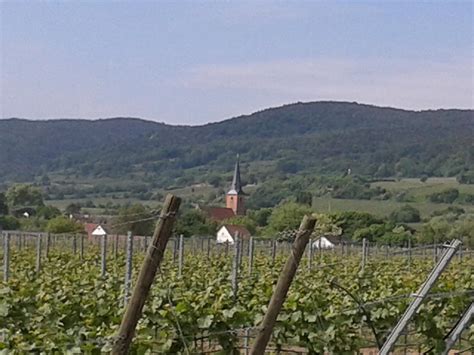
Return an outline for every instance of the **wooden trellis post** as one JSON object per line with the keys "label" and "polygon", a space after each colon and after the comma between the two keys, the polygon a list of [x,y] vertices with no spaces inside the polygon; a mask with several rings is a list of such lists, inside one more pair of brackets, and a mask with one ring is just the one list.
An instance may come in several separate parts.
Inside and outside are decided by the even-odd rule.
{"label": "wooden trellis post", "polygon": [[169,194],[166,199],[156,226],[150,248],[148,248],[145,258],[136,283],[133,289],[132,295],[126,309],[114,344],[112,348],[111,354],[116,355],[123,355],[127,354],[134,334],[136,326],[141,316],[143,308],[151,286],[164,255],[168,241],[171,235],[175,217],[181,203],[181,199],[173,195]]}
{"label": "wooden trellis post", "polygon": [[275,323],[295,274],[300,261],[315,225],[316,219],[312,217],[305,216],[302,221],[298,232],[292,247],[292,251],[289,255],[286,263],[280,275],[275,289],[271,299],[266,313],[258,332],[257,336],[250,353],[252,355],[260,355],[264,354],[267,345],[272,333]]}

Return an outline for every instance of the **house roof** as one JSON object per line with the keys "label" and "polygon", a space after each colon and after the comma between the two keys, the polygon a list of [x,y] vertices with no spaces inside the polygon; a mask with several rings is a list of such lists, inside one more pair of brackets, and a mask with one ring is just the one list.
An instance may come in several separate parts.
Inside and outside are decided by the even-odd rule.
{"label": "house roof", "polygon": [[246,227],[239,225],[234,225],[226,224],[221,227],[222,228],[226,228],[230,235],[233,236],[237,233],[239,233],[239,236],[242,237],[247,238],[251,236],[251,234]]}
{"label": "house roof", "polygon": [[350,244],[354,242],[349,238],[347,236],[341,235],[334,235],[326,234],[316,239],[315,240],[315,241],[319,240],[322,237],[323,237],[333,244],[343,244],[341,243]]}
{"label": "house roof", "polygon": [[220,221],[228,219],[235,217],[235,213],[234,212],[231,208],[219,207],[201,207],[202,210],[207,214],[209,218],[216,221]]}
{"label": "house roof", "polygon": [[85,223],[84,226],[84,228],[88,235],[92,235],[92,233],[99,225],[100,224],[92,223]]}

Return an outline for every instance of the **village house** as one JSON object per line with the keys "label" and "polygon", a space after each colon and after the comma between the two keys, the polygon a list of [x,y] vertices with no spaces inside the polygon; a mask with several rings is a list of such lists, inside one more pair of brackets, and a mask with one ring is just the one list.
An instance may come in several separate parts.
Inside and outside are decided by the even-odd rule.
{"label": "village house", "polygon": [[217,238],[216,240],[218,244],[225,243],[234,244],[234,239],[237,233],[241,239],[250,239],[251,234],[245,226],[225,224],[220,227],[217,233]]}

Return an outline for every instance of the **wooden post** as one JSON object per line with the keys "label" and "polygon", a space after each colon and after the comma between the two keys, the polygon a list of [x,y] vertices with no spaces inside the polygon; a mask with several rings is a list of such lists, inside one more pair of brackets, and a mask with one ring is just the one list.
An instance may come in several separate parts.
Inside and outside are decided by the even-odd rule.
{"label": "wooden post", "polygon": [[111,355],[123,355],[127,354],[134,334],[136,326],[141,316],[144,305],[158,268],[163,258],[167,243],[171,234],[176,214],[181,203],[181,199],[170,194],[166,198],[157,224],[154,233],[151,247],[147,251],[146,255],[130,300],[126,308],[118,333],[117,339],[112,348]]}
{"label": "wooden post", "polygon": [[250,237],[248,247],[248,273],[250,277],[252,275],[253,267],[254,248],[254,242],[253,237]]}
{"label": "wooden post", "polygon": [[268,309],[263,320],[250,353],[252,355],[263,355],[272,333],[273,328],[295,274],[300,261],[315,225],[316,219],[312,217],[305,216],[302,221],[298,232],[292,247],[292,251],[289,255],[285,265],[280,275],[275,289],[269,304]]}
{"label": "wooden post", "polygon": [[234,301],[237,299],[238,291],[238,282],[239,264],[240,246],[240,242],[239,233],[237,232],[234,236],[234,254],[232,266],[231,282],[232,290]]}
{"label": "wooden post", "polygon": [[208,237],[207,240],[207,258],[210,259],[211,253],[211,237]]}
{"label": "wooden post", "polygon": [[80,236],[80,241],[79,239],[80,243],[79,248],[80,256],[80,260],[83,260],[84,256],[84,234],[81,233]]}
{"label": "wooden post", "polygon": [[184,236],[181,234],[179,237],[179,242],[178,265],[178,274],[180,278],[182,275],[183,264],[184,254]]}
{"label": "wooden post", "polygon": [[119,238],[118,234],[115,234],[114,238],[113,251],[113,255],[115,261],[117,259],[118,251]]}
{"label": "wooden post", "polygon": [[4,242],[3,263],[3,279],[5,283],[8,282],[9,276],[10,253],[10,234],[5,232],[4,237]]}
{"label": "wooden post", "polygon": [[128,302],[130,291],[132,272],[133,248],[133,236],[131,231],[127,232],[126,251],[126,266],[124,290],[124,306],[126,306]]}
{"label": "wooden post", "polygon": [[308,270],[311,271],[312,267],[312,252],[313,252],[312,248],[312,244],[311,240],[309,240],[308,247]]}
{"label": "wooden post", "polygon": [[41,242],[42,237],[39,233],[36,237],[36,265],[35,269],[36,273],[39,273],[41,268],[41,247],[42,243]]}
{"label": "wooden post", "polygon": [[277,242],[276,240],[272,240],[272,265],[276,264],[275,263],[277,247]]}
{"label": "wooden post", "polygon": [[73,235],[72,244],[73,254],[76,255],[77,253],[77,235],[75,234]]}
{"label": "wooden post", "polygon": [[45,247],[45,257],[48,258],[49,256],[50,244],[51,240],[51,236],[49,232],[48,232],[46,236]]}
{"label": "wooden post", "polygon": [[101,277],[105,277],[106,273],[106,260],[107,240],[107,235],[105,234],[104,233],[101,237]]}
{"label": "wooden post", "polygon": [[361,260],[361,271],[362,273],[365,271],[366,259],[366,245],[367,241],[366,238],[363,238],[362,243]]}

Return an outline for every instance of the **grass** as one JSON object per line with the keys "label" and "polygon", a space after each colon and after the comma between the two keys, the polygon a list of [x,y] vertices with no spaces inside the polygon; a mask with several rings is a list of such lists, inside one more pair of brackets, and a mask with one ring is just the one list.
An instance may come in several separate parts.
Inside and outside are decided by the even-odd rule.
{"label": "grass", "polygon": [[445,209],[450,206],[458,206],[463,208],[468,211],[474,212],[474,206],[470,206],[454,204],[438,204],[427,202],[415,202],[411,203],[399,202],[388,200],[381,201],[375,200],[360,200],[340,199],[336,199],[328,197],[318,197],[313,199],[313,208],[318,212],[322,213],[344,211],[352,211],[367,212],[379,216],[386,216],[396,209],[407,204],[411,205],[419,210],[422,218],[428,217],[435,211]]}

